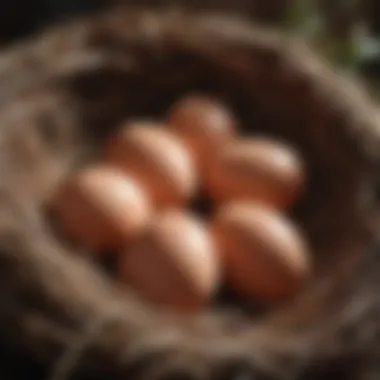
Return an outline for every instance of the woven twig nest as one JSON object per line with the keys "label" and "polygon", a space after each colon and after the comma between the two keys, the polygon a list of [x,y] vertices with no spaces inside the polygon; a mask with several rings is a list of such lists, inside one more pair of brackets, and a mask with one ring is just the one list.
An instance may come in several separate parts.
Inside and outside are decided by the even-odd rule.
{"label": "woven twig nest", "polygon": [[0,45],[2,46],[31,33],[34,33],[41,28],[44,24],[53,22],[59,19],[70,17],[74,14],[86,12],[97,9],[113,6],[117,4],[147,6],[158,8],[220,10],[248,15],[257,21],[268,23],[272,23],[281,22],[287,13],[291,0],[233,0],[128,0],[58,0],[40,1],[36,3],[32,3],[27,0],[14,0],[11,2],[3,2],[0,6]]}
{"label": "woven twig nest", "polygon": [[[377,166],[380,156],[380,123],[376,109],[358,85],[335,72],[300,43],[270,31],[256,28],[240,20],[208,15],[188,15],[121,9],[49,31],[37,40],[26,43],[2,55],[0,59],[1,190],[0,237],[0,328],[3,347],[44,367],[54,379],[63,379],[70,371],[77,375],[113,379],[190,379],[231,378],[242,371],[258,377],[291,378],[305,374],[321,378],[358,378],[369,366],[377,350],[379,266],[376,260],[375,236],[378,207],[376,196]],[[307,163],[309,178],[306,194],[294,212],[311,245],[316,267],[313,282],[296,301],[259,321],[252,321],[235,313],[213,312],[183,320],[159,315],[130,294],[119,291],[116,285],[87,260],[73,253],[64,242],[56,239],[43,210],[44,199],[79,162],[92,159],[107,137],[126,118],[132,116],[160,115],[181,95],[196,90],[216,95],[231,105],[248,132],[262,131],[289,141],[301,151]]]}

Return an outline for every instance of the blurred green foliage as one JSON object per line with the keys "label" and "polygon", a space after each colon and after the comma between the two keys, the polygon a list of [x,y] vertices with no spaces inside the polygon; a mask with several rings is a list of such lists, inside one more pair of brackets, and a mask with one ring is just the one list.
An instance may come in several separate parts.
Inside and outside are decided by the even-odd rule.
{"label": "blurred green foliage", "polygon": [[[330,0],[330,3],[324,2],[327,7],[320,6],[324,0],[290,0],[287,14],[284,18],[284,24],[285,28],[307,40],[315,48],[332,62],[351,74],[362,76],[371,86],[375,93],[380,95],[380,42],[379,37],[372,34],[370,22],[374,22],[371,15],[371,20],[366,20],[366,13],[362,12],[364,0]],[[380,13],[378,16],[380,24]]]}

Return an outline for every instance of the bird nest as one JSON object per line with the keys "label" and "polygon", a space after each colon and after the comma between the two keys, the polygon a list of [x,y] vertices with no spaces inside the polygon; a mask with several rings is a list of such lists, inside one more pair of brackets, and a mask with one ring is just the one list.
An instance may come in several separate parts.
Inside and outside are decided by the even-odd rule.
{"label": "bird nest", "polygon": [[[358,378],[371,367],[377,347],[379,267],[376,256],[376,223],[379,206],[376,191],[380,153],[380,120],[374,105],[358,84],[336,72],[300,42],[272,31],[256,27],[240,19],[212,14],[196,14],[130,9],[118,9],[48,31],[40,37],[3,53],[0,59],[0,139],[1,145],[0,212],[0,330],[4,349],[36,363],[53,379],[63,379],[72,374],[85,378],[132,379],[228,379],[243,373],[254,378]],[[292,303],[259,319],[253,319],[236,311],[216,310],[186,318],[162,315],[130,293],[121,292],[117,285],[87,259],[73,253],[69,245],[56,237],[44,209],[44,200],[78,164],[92,160],[108,136],[128,117],[161,116],[178,96],[194,91],[215,95],[230,105],[245,127],[246,133],[262,132],[291,142],[305,157],[309,179],[306,192],[293,213],[310,243],[315,264],[315,274],[309,286]]]}

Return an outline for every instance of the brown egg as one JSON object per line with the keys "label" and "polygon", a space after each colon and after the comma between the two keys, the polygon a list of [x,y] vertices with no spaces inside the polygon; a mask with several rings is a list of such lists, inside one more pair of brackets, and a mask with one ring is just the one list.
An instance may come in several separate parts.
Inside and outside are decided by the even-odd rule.
{"label": "brown egg", "polygon": [[138,236],[151,219],[151,207],[147,197],[143,191],[135,181],[125,176],[122,172],[115,169],[103,166],[88,168],[79,172],[63,185],[52,201],[52,208],[57,214],[59,222],[64,232],[69,235],[88,248],[95,250],[112,249],[131,241]]}
{"label": "brown egg", "polygon": [[107,152],[108,162],[121,168],[140,183],[148,193],[156,204],[162,206],[182,205],[197,191],[197,175],[191,155],[179,139],[156,124],[136,122],[125,125],[117,136],[110,142]]}
{"label": "brown egg", "polygon": [[310,259],[304,242],[299,232],[285,217],[271,209],[259,204],[247,203],[233,203],[224,206],[212,220],[211,229],[220,250],[226,278],[229,284],[239,295],[248,299],[269,302],[281,301],[293,296],[300,290],[310,271]]}
{"label": "brown egg", "polygon": [[204,178],[205,188],[209,196],[217,202],[224,202],[234,200],[253,200],[282,209],[290,207],[299,197],[303,185],[305,175],[302,161],[298,155],[292,148],[278,142],[264,139],[243,139],[228,144],[213,163]]}
{"label": "brown egg", "polygon": [[215,251],[214,243],[200,220],[191,214],[175,210],[168,210],[158,217],[148,230],[141,237],[138,242],[128,250],[120,257],[119,272],[121,280],[131,286],[143,297],[157,305],[171,310],[182,311],[196,311],[210,300],[219,283],[219,258]]}
{"label": "brown egg", "polygon": [[237,123],[233,115],[224,104],[210,97],[193,95],[185,97],[173,106],[169,111],[167,118],[168,125],[171,131],[184,139],[184,140],[200,163],[201,168],[206,163],[208,158],[212,157],[219,148],[234,137]]}

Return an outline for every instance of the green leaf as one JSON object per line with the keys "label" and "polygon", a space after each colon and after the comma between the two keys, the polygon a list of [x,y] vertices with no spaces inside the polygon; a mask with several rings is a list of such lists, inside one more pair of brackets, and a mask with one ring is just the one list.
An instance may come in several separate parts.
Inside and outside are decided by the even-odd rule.
{"label": "green leaf", "polygon": [[297,32],[303,29],[312,16],[316,14],[316,0],[292,0],[288,9],[287,15],[285,16],[284,25],[286,29]]}

